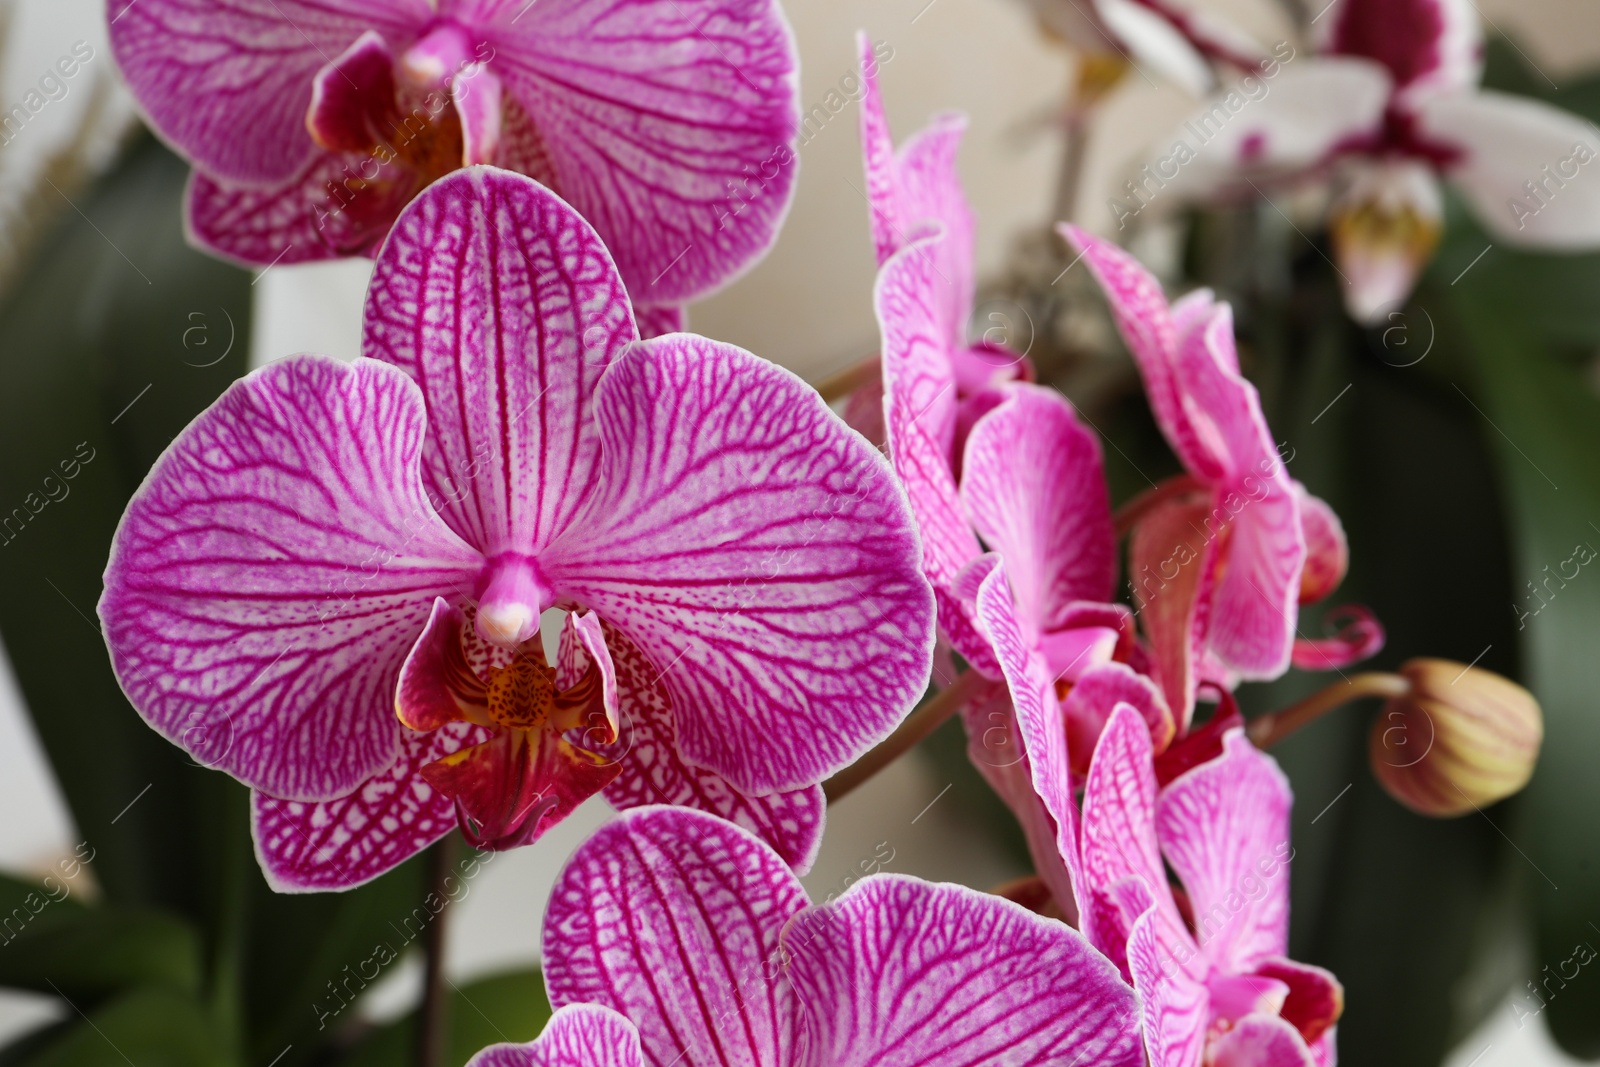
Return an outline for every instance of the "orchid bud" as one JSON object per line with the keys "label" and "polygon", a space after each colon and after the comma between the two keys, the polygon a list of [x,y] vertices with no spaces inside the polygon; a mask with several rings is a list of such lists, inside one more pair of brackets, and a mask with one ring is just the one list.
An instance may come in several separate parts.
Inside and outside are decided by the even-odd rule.
{"label": "orchid bud", "polygon": [[1370,762],[1377,778],[1391,796],[1419,814],[1441,817],[1456,816],[1504,799],[1522,789],[1533,772],[1542,739],[1542,715],[1537,701],[1526,689],[1495,673],[1444,660],[1418,659],[1404,663],[1399,672],[1412,686],[1408,693],[1390,699],[1373,725],[1369,741]]}

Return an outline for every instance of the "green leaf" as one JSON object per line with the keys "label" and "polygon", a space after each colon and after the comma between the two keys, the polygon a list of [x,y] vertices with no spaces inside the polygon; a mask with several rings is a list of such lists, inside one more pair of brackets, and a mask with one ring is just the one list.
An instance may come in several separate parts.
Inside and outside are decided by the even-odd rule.
{"label": "green leaf", "polygon": [[[449,1036],[444,1067],[460,1067],[481,1049],[496,1043],[527,1043],[539,1035],[551,1013],[540,971],[531,969],[484,978],[452,989],[448,1011]],[[382,1067],[405,1062],[412,1055],[416,1018],[414,1014],[372,1032],[341,1067]]]}
{"label": "green leaf", "polygon": [[[1538,982],[1572,957],[1574,946],[1600,941],[1600,777],[1593,768],[1600,749],[1600,656],[1595,655],[1594,638],[1600,631],[1600,568],[1573,563],[1576,546],[1600,546],[1600,401],[1579,374],[1551,358],[1517,308],[1484,282],[1462,291],[1455,306],[1480,379],[1473,397],[1484,413],[1485,435],[1496,451],[1498,469],[1510,499],[1517,563],[1513,594],[1504,609],[1517,622],[1526,660],[1526,680],[1544,708],[1546,737],[1538,768],[1529,789],[1517,840],[1528,861],[1536,927],[1534,958],[1528,977]],[[1542,1014],[1557,1041],[1573,1055],[1600,1059],[1600,976],[1583,969],[1571,982],[1554,981],[1545,992],[1546,1008],[1530,995],[1519,1001],[1524,1012]],[[1576,567],[1576,577],[1560,577]]]}
{"label": "green leaf", "polygon": [[199,991],[202,971],[199,939],[193,926],[169,914],[131,909],[73,907],[63,900],[48,903],[20,932],[0,946],[0,985],[93,1001],[135,985],[165,985],[192,995]]}
{"label": "green leaf", "polygon": [[147,136],[91,191],[63,204],[60,226],[0,306],[0,380],[0,566],[0,631],[30,713],[80,831],[94,850],[93,875],[111,902],[164,908],[193,918],[208,932],[216,926],[228,847],[222,836],[245,832],[235,814],[242,789],[224,776],[202,768],[146,725],[122,697],[94,615],[111,538],[126,502],[170,439],[245,370],[250,321],[250,275],[192,250],[184,243],[181,204],[188,167]]}
{"label": "green leaf", "polygon": [[214,1037],[207,1016],[196,1000],[171,989],[150,988],[133,991],[100,1008],[88,1010],[86,1014],[72,1007],[73,1017],[56,1038],[22,1063],[27,1067],[189,1067],[229,1067],[232,1063]]}

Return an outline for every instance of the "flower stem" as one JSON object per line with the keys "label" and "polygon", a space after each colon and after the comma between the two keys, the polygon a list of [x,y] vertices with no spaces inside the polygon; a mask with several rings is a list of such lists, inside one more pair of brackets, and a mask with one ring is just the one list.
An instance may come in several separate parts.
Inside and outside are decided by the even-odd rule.
{"label": "flower stem", "polygon": [[1412,688],[1411,682],[1400,675],[1384,672],[1363,672],[1328,687],[1295,704],[1251,721],[1246,728],[1247,736],[1259,748],[1266,749],[1327,713],[1354,700],[1370,697],[1392,698],[1406,695]]}
{"label": "flower stem", "polygon": [[1126,534],[1153,510],[1167,501],[1195,492],[1203,491],[1206,487],[1200,480],[1191,475],[1184,474],[1171,477],[1138,494],[1116,510],[1114,517],[1115,528],[1119,537]]}
{"label": "flower stem", "polygon": [[814,387],[825,402],[830,404],[848,395],[877,376],[879,372],[880,364],[878,355],[874,354],[816,383]]}
{"label": "flower stem", "polygon": [[445,883],[452,870],[456,848],[456,834],[452,831],[427,851],[428,888],[442,904],[429,927],[424,944],[425,969],[423,1002],[419,1010],[414,1052],[416,1067],[444,1067],[449,1029],[449,1005],[443,968],[449,912],[449,897]]}
{"label": "flower stem", "polygon": [[907,752],[963,707],[986,679],[976,671],[969,670],[957,676],[951,684],[912,712],[890,736],[856,762],[823,783],[825,794],[830,803],[837,801],[874,776]]}

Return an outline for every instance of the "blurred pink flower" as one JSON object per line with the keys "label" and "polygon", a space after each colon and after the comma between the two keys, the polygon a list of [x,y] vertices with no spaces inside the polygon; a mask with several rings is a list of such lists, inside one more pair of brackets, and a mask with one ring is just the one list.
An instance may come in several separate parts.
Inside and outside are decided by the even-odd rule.
{"label": "blurred pink flower", "polygon": [[636,306],[676,305],[704,295],[748,267],[773,242],[794,190],[797,83],[793,40],[776,0],[540,0],[106,0],[113,52],[151,125],[196,165],[186,207],[192,238],[226,258],[256,266],[375,253],[405,204],[430,182],[457,168],[488,162],[535,177],[576,207],[606,242]]}

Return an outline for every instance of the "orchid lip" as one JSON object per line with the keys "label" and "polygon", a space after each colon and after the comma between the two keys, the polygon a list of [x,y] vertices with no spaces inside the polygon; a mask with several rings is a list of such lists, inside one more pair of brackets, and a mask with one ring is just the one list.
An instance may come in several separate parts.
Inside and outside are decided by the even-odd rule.
{"label": "orchid lip", "polygon": [[422,88],[439,88],[448,84],[454,75],[468,65],[473,53],[472,42],[464,28],[452,23],[446,23],[435,27],[404,53],[399,66],[407,80]]}
{"label": "orchid lip", "polygon": [[476,615],[475,628],[484,640],[499,646],[514,647],[538,635],[540,616],[544,609],[553,605],[556,598],[541,574],[535,561],[529,557],[508,553],[491,560],[485,572]]}

